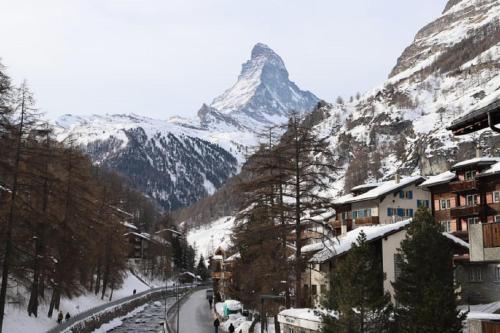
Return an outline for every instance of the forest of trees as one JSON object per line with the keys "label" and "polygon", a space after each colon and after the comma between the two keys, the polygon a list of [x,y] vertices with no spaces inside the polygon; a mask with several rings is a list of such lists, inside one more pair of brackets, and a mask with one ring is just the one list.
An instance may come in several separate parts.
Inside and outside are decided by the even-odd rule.
{"label": "forest of trees", "polygon": [[[142,231],[152,232],[167,227],[173,227],[173,220],[161,214],[151,201],[133,189],[117,174],[94,165],[88,157],[82,153],[70,137],[62,142],[56,141],[52,129],[43,119],[36,107],[33,95],[25,81],[18,87],[14,86],[0,65],[0,250],[2,279],[0,290],[0,315],[13,296],[9,290],[13,284],[22,286],[27,292],[20,304],[25,304],[28,315],[38,316],[41,300],[49,301],[49,318],[59,307],[61,298],[92,292],[102,298],[108,295],[111,300],[114,290],[120,287],[127,268],[128,240],[124,235],[127,231],[123,222],[128,221],[135,224]],[[170,252],[180,252],[182,257],[175,264],[175,270],[194,270],[194,251],[184,240],[182,244],[174,244]],[[167,257],[161,266],[155,269],[165,277],[170,267]],[[0,316],[0,333],[4,317]]]}

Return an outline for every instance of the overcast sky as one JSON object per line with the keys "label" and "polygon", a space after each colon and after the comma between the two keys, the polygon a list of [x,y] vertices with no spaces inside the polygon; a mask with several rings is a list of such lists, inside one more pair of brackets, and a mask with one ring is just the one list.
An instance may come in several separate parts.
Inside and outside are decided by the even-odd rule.
{"label": "overcast sky", "polygon": [[425,24],[439,16],[445,5],[445,0],[426,0],[412,1],[390,0],[102,0],[0,0],[0,58],[16,84],[25,78],[31,84],[40,108],[52,118],[67,113],[79,114],[134,113],[165,119],[173,115],[193,116],[204,101],[208,103],[234,83],[244,61],[249,58],[252,46],[258,42],[266,43],[284,59],[292,81],[328,101],[334,101],[337,95],[347,96],[370,89],[384,80],[404,48],[410,44],[416,32]]}

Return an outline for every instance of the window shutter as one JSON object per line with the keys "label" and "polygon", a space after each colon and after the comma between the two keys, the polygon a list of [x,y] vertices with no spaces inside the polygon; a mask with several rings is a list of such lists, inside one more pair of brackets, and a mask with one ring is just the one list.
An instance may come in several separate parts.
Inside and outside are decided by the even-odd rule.
{"label": "window shutter", "polygon": [[408,199],[412,199],[413,197],[413,192],[411,191],[406,192],[408,193]]}
{"label": "window shutter", "polygon": [[413,217],[413,209],[409,209],[409,216],[412,217]]}
{"label": "window shutter", "polygon": [[404,197],[404,193],[405,192],[401,191],[399,193],[399,198],[403,199]]}
{"label": "window shutter", "polygon": [[397,215],[401,217],[405,216],[404,215],[404,210],[402,208],[398,208],[397,211]]}
{"label": "window shutter", "polygon": [[426,208],[430,208],[430,201],[429,200],[425,200],[425,204]]}
{"label": "window shutter", "polygon": [[392,208],[387,208],[387,215],[389,216],[393,216],[393,212]]}

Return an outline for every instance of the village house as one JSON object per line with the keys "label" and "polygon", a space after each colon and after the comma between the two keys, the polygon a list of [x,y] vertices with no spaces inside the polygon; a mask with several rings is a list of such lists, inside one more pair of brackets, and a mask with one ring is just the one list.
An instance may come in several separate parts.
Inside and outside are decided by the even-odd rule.
{"label": "village house", "polygon": [[353,188],[350,193],[337,199],[333,202],[336,212],[336,218],[331,222],[339,235],[360,226],[386,224],[397,222],[413,217],[414,212],[422,205],[428,207],[430,204],[430,196],[429,192],[417,186],[426,180],[421,176],[415,176],[402,178],[397,174],[393,180],[377,183],[360,185]]}

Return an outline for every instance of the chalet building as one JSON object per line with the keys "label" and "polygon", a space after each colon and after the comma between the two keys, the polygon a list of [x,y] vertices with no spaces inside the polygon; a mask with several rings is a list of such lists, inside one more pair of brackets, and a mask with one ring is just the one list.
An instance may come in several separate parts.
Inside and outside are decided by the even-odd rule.
{"label": "chalet building", "polygon": [[334,207],[336,211],[336,218],[331,222],[339,235],[360,226],[388,224],[404,220],[413,217],[414,213],[420,205],[429,207],[430,203],[430,193],[418,186],[425,181],[425,177],[417,176],[401,178],[400,176],[396,175],[394,180],[387,181],[379,183],[367,184],[354,187],[350,193],[334,201]]}
{"label": "chalet building", "polygon": [[[386,278],[383,283],[383,289],[389,293],[393,302],[395,293],[391,283],[396,281],[399,271],[398,265],[402,262],[399,252],[401,242],[406,236],[406,229],[411,220],[407,219],[402,221],[391,223],[359,227],[347,232],[332,240],[309,245],[303,247],[302,251],[305,255],[308,263],[307,267],[304,271],[302,277],[306,306],[311,307],[318,307],[322,298],[335,282],[332,278],[336,263],[340,260],[350,251],[352,244],[356,242],[361,230],[365,233],[368,243],[374,247],[382,264],[382,268]],[[448,238],[457,257],[463,256],[469,249],[468,244],[460,239],[448,233],[442,233]]]}
{"label": "chalet building", "polygon": [[232,274],[231,269],[233,262],[236,258],[237,255],[226,257],[226,249],[220,247],[215,250],[214,255],[209,258],[210,263],[209,268],[211,269],[211,273],[213,286],[215,301],[218,302],[225,300],[227,297],[228,288],[232,281]]}
{"label": "chalet building", "polygon": [[419,186],[428,190],[431,194],[432,212],[436,220],[441,223],[445,231],[450,232],[466,240],[469,238],[469,229],[471,225],[482,223],[500,222],[500,174],[495,171],[500,158],[481,157],[463,161],[452,166],[451,170],[430,178]]}

